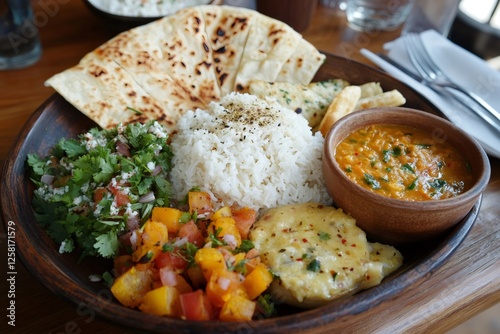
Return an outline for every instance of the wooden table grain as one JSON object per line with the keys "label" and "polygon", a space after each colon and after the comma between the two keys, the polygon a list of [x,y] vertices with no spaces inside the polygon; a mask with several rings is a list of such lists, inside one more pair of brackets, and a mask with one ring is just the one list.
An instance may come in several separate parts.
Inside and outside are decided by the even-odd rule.
{"label": "wooden table grain", "polygon": [[[333,327],[343,333],[443,333],[500,301],[500,160],[491,157],[492,175],[484,195],[481,209],[474,226],[462,244],[444,265],[417,284],[392,300],[383,303],[364,313],[342,319]],[[108,24],[93,16],[80,1],[57,0],[49,1],[33,1],[37,27],[40,31],[44,54],[38,63],[25,69],[0,72],[0,161],[5,161],[20,129],[33,111],[52,94],[53,90],[42,85],[47,78],[77,63],[82,56],[117,34]],[[6,235],[2,227],[0,238],[1,252],[1,276],[0,333],[127,333],[126,329],[105,321],[52,293],[38,282],[20,262],[16,262],[15,303],[15,327],[7,325],[8,306],[7,255]],[[360,33],[348,28],[342,13],[319,6],[310,26],[302,35],[320,49],[363,62],[368,63],[359,53],[359,48],[366,48],[380,52],[383,43],[399,36],[399,31]]]}

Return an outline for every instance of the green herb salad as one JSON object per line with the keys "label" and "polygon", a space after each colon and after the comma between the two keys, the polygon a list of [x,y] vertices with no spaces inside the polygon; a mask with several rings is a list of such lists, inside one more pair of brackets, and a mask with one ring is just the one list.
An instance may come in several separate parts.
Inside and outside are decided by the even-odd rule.
{"label": "green herb salad", "polygon": [[171,186],[168,180],[168,173],[171,168],[172,152],[167,142],[168,136],[163,127],[156,121],[150,121],[145,124],[136,123],[105,130],[94,128],[74,139],[61,139],[53,149],[48,157],[41,157],[35,154],[28,155],[27,161],[31,171],[31,179],[36,185],[33,202],[35,211],[35,217],[59,246],[59,253],[69,253],[76,249],[82,253],[81,257],[90,256],[113,258],[118,254],[120,236],[135,229],[149,216],[154,206],[169,206],[171,199]]}

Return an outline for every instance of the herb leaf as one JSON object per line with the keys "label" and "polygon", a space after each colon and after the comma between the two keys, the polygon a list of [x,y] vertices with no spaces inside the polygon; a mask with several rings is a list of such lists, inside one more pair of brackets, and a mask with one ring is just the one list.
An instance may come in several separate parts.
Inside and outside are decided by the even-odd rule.
{"label": "herb leaf", "polygon": [[372,175],[365,173],[364,175],[364,179],[366,183],[372,187],[374,189],[379,189],[381,188],[380,184]]}
{"label": "herb leaf", "polygon": [[320,270],[320,261],[315,258],[308,264],[307,269],[308,271],[319,272]]}

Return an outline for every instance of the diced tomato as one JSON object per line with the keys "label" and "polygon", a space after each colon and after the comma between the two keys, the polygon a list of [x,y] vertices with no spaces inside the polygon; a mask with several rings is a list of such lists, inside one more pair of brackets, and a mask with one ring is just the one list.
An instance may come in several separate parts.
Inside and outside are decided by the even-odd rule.
{"label": "diced tomato", "polygon": [[100,202],[108,192],[109,191],[105,188],[100,187],[102,188],[97,188],[94,192],[94,194],[93,199],[96,204]]}
{"label": "diced tomato", "polygon": [[197,290],[193,292],[185,293],[180,295],[180,300],[183,316],[188,320],[195,320],[200,321],[205,320],[209,320],[213,319],[213,312],[212,307],[207,297],[202,290]]}
{"label": "diced tomato", "polygon": [[155,259],[155,264],[156,268],[160,269],[166,267],[181,272],[187,267],[188,263],[185,258],[184,259],[177,248],[172,251],[160,252]]}
{"label": "diced tomato", "polygon": [[181,225],[179,229],[178,236],[178,237],[182,238],[186,237],[188,241],[189,242],[194,244],[198,247],[202,247],[204,244],[205,239],[201,231],[193,221],[190,221],[186,223]]}
{"label": "diced tomato", "polygon": [[236,226],[239,232],[242,239],[248,239],[249,230],[256,220],[257,216],[257,212],[253,209],[246,207],[242,207],[244,208],[232,209],[232,216],[236,223]]}
{"label": "diced tomato", "polygon": [[115,198],[116,205],[120,207],[123,206],[127,205],[130,201],[128,195],[127,195],[120,190],[119,188],[111,186],[110,189]]}

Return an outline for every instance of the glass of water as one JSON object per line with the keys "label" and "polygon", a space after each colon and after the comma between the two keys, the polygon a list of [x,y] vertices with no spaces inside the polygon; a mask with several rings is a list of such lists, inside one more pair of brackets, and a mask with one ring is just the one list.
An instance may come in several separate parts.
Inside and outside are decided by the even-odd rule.
{"label": "glass of water", "polygon": [[0,0],[0,70],[14,69],[21,68],[31,65],[38,61],[42,52],[38,30],[33,21],[33,11],[29,0]]}
{"label": "glass of water", "polygon": [[412,8],[414,0],[346,0],[346,14],[349,26],[356,30],[367,31],[387,31],[397,29],[407,18]]}

